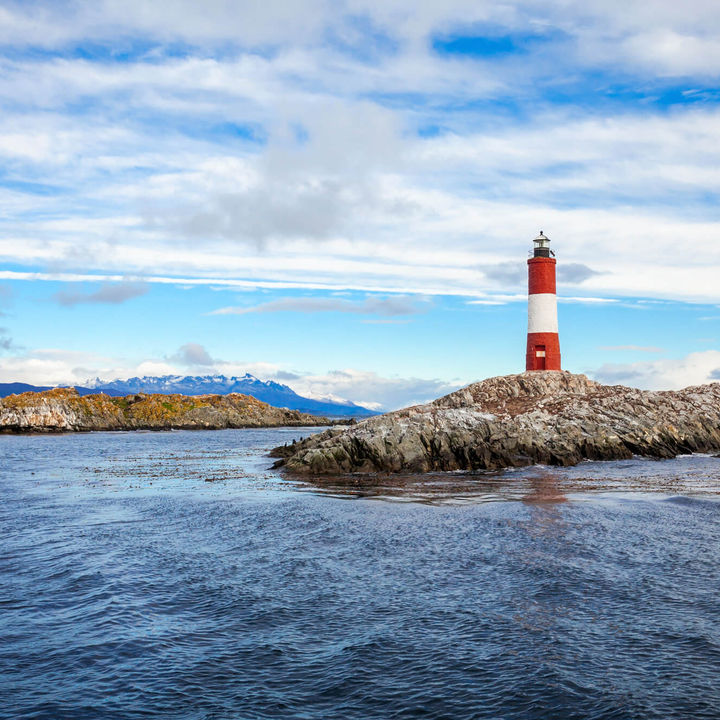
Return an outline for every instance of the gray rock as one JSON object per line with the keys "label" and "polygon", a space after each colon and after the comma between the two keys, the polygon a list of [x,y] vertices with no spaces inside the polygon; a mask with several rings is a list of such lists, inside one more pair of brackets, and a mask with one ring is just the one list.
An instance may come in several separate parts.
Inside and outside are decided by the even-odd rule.
{"label": "gray rock", "polygon": [[41,392],[29,392],[0,399],[0,432],[51,432],[182,428],[187,429],[209,429],[325,425],[330,423],[329,419],[305,414],[298,411],[272,407],[250,396],[238,394],[192,396],[142,393],[121,397],[111,397],[101,393],[81,396],[72,388],[57,388]]}
{"label": "gray rock", "polygon": [[620,386],[606,386],[592,381],[583,375],[548,371],[496,377],[469,386],[430,403],[368,419],[344,430],[332,429],[276,453],[282,459],[275,463],[291,472],[312,475],[359,473],[417,473],[440,471],[493,469],[534,464],[573,465],[585,459],[604,460],[631,458],[633,454],[666,459],[684,453],[717,451],[720,447],[720,382],[679,391],[651,392]]}

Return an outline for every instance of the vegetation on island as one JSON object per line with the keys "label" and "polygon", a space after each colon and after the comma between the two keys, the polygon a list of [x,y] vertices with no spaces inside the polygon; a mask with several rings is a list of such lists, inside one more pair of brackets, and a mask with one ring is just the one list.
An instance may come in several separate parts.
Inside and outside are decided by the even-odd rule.
{"label": "vegetation on island", "polygon": [[21,393],[0,400],[0,432],[32,432],[148,429],[207,429],[326,425],[332,422],[326,418],[271,406],[251,396],[242,394],[190,396],[140,393],[123,397],[112,397],[102,393],[81,396],[72,388],[56,388],[48,391]]}

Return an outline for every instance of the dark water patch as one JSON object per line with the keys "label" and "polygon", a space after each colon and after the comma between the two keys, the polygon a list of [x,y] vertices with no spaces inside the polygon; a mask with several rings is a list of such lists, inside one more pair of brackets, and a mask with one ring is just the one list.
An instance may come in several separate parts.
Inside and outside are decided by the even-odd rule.
{"label": "dark water patch", "polygon": [[720,494],[707,497],[679,496],[668,497],[664,499],[664,502],[680,505],[688,508],[712,506],[720,501]]}

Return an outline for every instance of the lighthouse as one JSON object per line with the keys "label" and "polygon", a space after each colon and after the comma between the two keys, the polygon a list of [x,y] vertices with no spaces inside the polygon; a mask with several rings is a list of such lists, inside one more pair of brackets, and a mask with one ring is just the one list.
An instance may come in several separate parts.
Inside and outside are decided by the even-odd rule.
{"label": "lighthouse", "polygon": [[534,241],[533,255],[528,261],[529,292],[528,297],[528,327],[526,361],[526,371],[549,370],[561,370],[561,360],[558,329],[556,287],[556,260],[549,246],[550,241],[541,230],[539,235]]}

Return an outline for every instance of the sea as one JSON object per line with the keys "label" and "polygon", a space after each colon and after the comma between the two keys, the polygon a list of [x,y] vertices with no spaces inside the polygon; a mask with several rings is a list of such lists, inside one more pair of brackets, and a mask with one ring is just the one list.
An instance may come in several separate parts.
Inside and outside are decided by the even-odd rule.
{"label": "sea", "polygon": [[496,473],[458,474],[313,483],[284,477],[273,468],[268,450],[319,429],[281,429],[0,436],[0,718],[11,720],[117,720],[374,719],[611,720],[720,718],[720,458],[708,456],[582,464],[572,468],[533,467]]}

